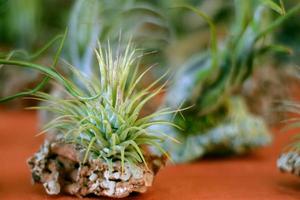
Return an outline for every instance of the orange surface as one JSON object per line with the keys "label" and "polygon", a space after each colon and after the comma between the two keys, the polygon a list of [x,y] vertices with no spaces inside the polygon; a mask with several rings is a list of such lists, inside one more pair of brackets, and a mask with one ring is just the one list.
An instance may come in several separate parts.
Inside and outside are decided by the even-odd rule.
{"label": "orange surface", "polygon": [[[165,167],[157,176],[153,186],[146,194],[136,195],[131,196],[126,199],[161,200],[200,200],[209,199],[217,200],[234,199],[251,200],[255,199],[264,200],[285,200],[300,199],[300,179],[287,174],[281,174],[276,168],[276,160],[282,148],[288,142],[289,134],[277,134],[274,144],[270,147],[258,150],[252,154],[245,157],[216,159],[206,159],[190,164]],[[37,117],[35,113],[30,112],[4,111],[0,109],[0,185],[0,200],[20,199],[25,200],[55,199],[64,200],[77,198],[65,195],[53,196],[48,196],[44,191],[41,185],[31,185],[30,180],[30,174],[25,160],[36,151],[37,151],[43,139],[42,137],[33,137],[37,131]]]}

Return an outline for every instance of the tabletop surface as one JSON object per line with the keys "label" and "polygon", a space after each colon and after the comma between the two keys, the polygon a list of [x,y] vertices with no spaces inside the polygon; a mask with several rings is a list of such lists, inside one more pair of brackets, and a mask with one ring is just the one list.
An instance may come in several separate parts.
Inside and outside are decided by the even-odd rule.
{"label": "tabletop surface", "polygon": [[[209,199],[217,200],[234,199],[251,200],[255,199],[264,200],[293,200],[300,199],[300,179],[288,174],[283,174],[278,171],[276,167],[276,160],[282,149],[288,142],[291,134],[285,134],[279,133],[278,128],[273,128],[273,131],[276,136],[272,146],[257,150],[246,156],[241,157],[219,158],[206,158],[193,163],[174,166],[167,166],[159,172],[152,187],[144,194],[139,194],[131,196],[125,199],[142,200],[187,200]],[[1,136],[0,141],[0,199],[8,200],[13,199],[37,200],[44,199],[55,199],[64,200],[77,198],[66,195],[50,196],[45,193],[41,185],[32,185],[30,181],[30,174],[25,160],[34,153],[39,147],[43,140],[43,137],[35,137],[37,131],[37,116],[34,112],[20,111],[5,111],[0,109],[0,132]],[[97,199],[92,196],[87,199]]]}

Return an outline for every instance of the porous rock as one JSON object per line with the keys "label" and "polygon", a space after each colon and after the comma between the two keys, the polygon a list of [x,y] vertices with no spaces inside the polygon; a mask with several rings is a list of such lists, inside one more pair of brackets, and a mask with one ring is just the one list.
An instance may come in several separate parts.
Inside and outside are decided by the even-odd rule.
{"label": "porous rock", "polygon": [[122,172],[121,161],[114,162],[112,167],[109,167],[107,163],[99,159],[94,159],[90,158],[86,163],[82,164],[82,160],[85,153],[83,149],[79,145],[67,144],[61,141],[52,141],[46,140],[38,152],[31,157],[28,162],[32,175],[32,179],[34,183],[42,183],[47,193],[51,195],[62,193],[66,193],[78,196],[80,197],[92,194],[99,196],[105,196],[117,198],[125,197],[134,192],[143,193],[147,191],[147,188],[151,186],[155,175],[160,168],[165,164],[165,158],[147,155],[146,156],[148,167],[147,169],[143,163],[134,165],[126,162]]}
{"label": "porous rock", "polygon": [[283,153],[279,158],[277,161],[277,167],[283,172],[287,172],[295,175],[300,177],[300,154],[297,152],[296,152],[290,151],[292,152]]}

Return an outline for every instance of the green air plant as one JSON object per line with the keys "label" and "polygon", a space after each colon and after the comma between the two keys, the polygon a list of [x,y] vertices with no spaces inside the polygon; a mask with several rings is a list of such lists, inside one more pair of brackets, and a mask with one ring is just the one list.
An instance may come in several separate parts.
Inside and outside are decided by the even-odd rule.
{"label": "green air plant", "polygon": [[[168,155],[160,145],[167,138],[174,140],[162,132],[148,130],[151,125],[166,124],[177,127],[176,125],[164,120],[156,120],[156,117],[174,112],[166,108],[149,115],[141,116],[140,112],[145,104],[161,91],[164,86],[157,87],[159,80],[154,82],[144,89],[137,90],[138,84],[149,70],[138,74],[138,64],[137,60],[140,56],[138,52],[129,45],[124,48],[120,47],[114,52],[108,44],[106,50],[99,45],[95,52],[98,63],[98,73],[91,77],[86,75],[71,65],[67,65],[80,82],[80,86],[75,82],[63,76],[55,69],[62,46],[62,42],[56,55],[53,65],[49,67],[16,59],[0,59],[0,63],[5,67],[12,65],[36,70],[46,76],[42,83],[32,90],[0,100],[4,101],[29,94],[31,98],[47,103],[32,109],[46,110],[54,114],[55,118],[45,125],[43,132],[53,132],[57,134],[49,134],[39,152],[28,160],[34,182],[42,182],[48,194],[57,194],[62,191],[81,196],[92,194],[114,197],[126,197],[132,192],[145,192],[147,187],[151,186],[154,175],[164,163]],[[38,91],[50,79],[63,86],[66,98],[62,98]],[[155,148],[162,152],[164,156],[156,156],[150,153],[149,147]]]}
{"label": "green air plant", "polygon": [[282,106],[284,107],[283,110],[284,110],[291,113],[296,116],[285,121],[289,124],[284,128],[286,130],[290,130],[297,131],[297,132],[294,137],[295,141],[289,145],[287,147],[281,155],[277,161],[277,167],[283,172],[287,172],[295,175],[299,177],[300,177],[300,135],[298,131],[299,131],[300,119],[299,115],[300,111],[300,106],[298,103],[287,101],[285,101]]}
{"label": "green air plant", "polygon": [[[270,51],[286,51],[285,47],[279,45],[271,44],[267,37],[279,26],[290,17],[300,10],[300,5],[296,6],[287,12],[280,6],[271,1],[265,1],[259,0],[253,1],[235,0],[235,21],[227,36],[224,43],[217,44],[216,28],[211,19],[203,12],[190,6],[182,6],[179,8],[187,8],[193,11],[207,21],[211,29],[211,42],[209,51],[196,55],[189,60],[174,77],[174,81],[170,86],[166,93],[166,98],[163,106],[174,108],[185,107],[192,107],[174,116],[169,115],[163,116],[163,119],[171,120],[183,128],[183,131],[174,129],[171,127],[157,126],[152,129],[164,130],[171,136],[176,138],[182,143],[175,145],[165,141],[165,148],[169,150],[173,159],[177,162],[184,162],[194,160],[204,155],[213,154],[244,153],[250,149],[268,144],[272,139],[262,119],[249,113],[245,104],[242,96],[238,94],[239,89],[247,78],[251,75],[255,59]],[[270,7],[281,15],[271,22],[265,22],[266,17],[265,7]]]}

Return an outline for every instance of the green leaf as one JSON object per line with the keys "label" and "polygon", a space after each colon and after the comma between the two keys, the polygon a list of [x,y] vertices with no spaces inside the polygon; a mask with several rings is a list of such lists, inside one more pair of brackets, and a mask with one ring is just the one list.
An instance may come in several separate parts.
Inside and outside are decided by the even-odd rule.
{"label": "green leaf", "polygon": [[283,7],[283,6],[282,2],[281,5],[276,4],[274,1],[270,0],[261,0],[262,3],[267,6],[281,15],[284,15],[285,13],[285,11]]}

